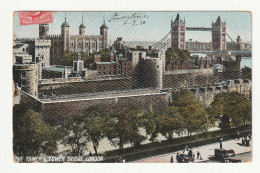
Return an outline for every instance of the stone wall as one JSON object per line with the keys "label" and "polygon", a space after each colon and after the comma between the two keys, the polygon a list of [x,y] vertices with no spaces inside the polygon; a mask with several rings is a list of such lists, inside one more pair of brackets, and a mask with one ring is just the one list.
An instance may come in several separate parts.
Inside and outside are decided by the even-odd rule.
{"label": "stone wall", "polygon": [[228,80],[227,82],[215,83],[215,85],[203,87],[189,88],[189,89],[205,106],[209,106],[214,100],[215,95],[219,93],[226,92],[230,92],[234,91],[245,95],[250,99],[251,99],[251,92],[252,84],[250,80],[247,80],[237,79],[235,80]]}
{"label": "stone wall", "polygon": [[169,71],[165,72],[163,80],[163,87],[166,88],[181,88],[185,87],[198,86],[209,85],[217,81],[219,81],[218,80],[217,76],[214,76],[213,73],[213,69],[198,69],[194,70],[177,70]]}
{"label": "stone wall", "polygon": [[152,111],[154,112],[159,111],[165,108],[168,104],[168,98],[167,93],[147,93],[149,94],[125,95],[127,96],[114,97],[106,98],[84,99],[61,101],[52,101],[50,102],[46,101],[42,101],[43,105],[43,114],[44,120],[52,124],[59,124],[62,122],[62,118],[67,115],[71,115],[80,114],[84,112],[87,108],[91,106],[95,106],[104,111],[110,113],[119,111],[123,109],[136,109],[142,112],[148,111]]}
{"label": "stone wall", "polygon": [[38,88],[39,98],[51,96],[53,95],[53,91],[57,96],[64,95],[78,94],[87,93],[103,92],[107,91],[124,90],[131,89],[132,87],[132,79],[130,78],[115,78],[117,79],[92,80],[74,81],[70,81],[62,82],[54,81],[51,83],[43,83],[38,85]]}

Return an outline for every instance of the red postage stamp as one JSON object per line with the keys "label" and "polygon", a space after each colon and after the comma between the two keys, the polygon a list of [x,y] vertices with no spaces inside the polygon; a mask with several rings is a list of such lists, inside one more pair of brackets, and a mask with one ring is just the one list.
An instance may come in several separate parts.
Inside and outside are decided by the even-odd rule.
{"label": "red postage stamp", "polygon": [[19,12],[19,17],[20,25],[28,25],[37,24],[48,23],[52,23],[53,21],[52,12],[36,11],[32,11],[28,12],[27,10],[27,12],[23,11],[24,12]]}

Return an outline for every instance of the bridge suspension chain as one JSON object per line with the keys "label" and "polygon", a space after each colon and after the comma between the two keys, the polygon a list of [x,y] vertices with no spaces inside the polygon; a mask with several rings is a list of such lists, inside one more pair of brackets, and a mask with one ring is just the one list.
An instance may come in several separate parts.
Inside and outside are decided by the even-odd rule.
{"label": "bridge suspension chain", "polygon": [[231,37],[228,33],[226,33],[228,37],[231,41],[231,42],[236,43]]}
{"label": "bridge suspension chain", "polygon": [[152,45],[153,48],[156,48],[163,44],[163,43],[167,38],[170,34],[172,32],[167,33],[160,41],[159,41]]}

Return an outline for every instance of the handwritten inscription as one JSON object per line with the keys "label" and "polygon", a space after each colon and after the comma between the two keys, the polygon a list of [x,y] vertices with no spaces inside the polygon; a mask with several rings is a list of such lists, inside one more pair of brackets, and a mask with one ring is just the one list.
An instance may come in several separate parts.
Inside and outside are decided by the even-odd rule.
{"label": "handwritten inscription", "polygon": [[133,26],[138,25],[142,25],[146,23],[146,19],[150,18],[147,15],[140,12],[134,12],[133,14],[129,15],[122,15],[121,13],[115,12],[117,13],[113,13],[110,17],[108,21],[111,22],[122,22],[124,26],[125,25],[129,25]]}

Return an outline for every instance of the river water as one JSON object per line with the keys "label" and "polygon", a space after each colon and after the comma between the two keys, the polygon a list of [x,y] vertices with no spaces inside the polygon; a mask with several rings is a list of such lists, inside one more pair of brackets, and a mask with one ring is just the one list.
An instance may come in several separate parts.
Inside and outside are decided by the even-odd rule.
{"label": "river water", "polygon": [[[251,68],[252,66],[252,57],[242,57],[241,64],[241,68],[245,67],[246,66]],[[206,52],[205,54],[203,53],[191,53],[191,55],[197,55],[205,57],[206,56]],[[235,56],[232,56],[232,59],[235,59]]]}

